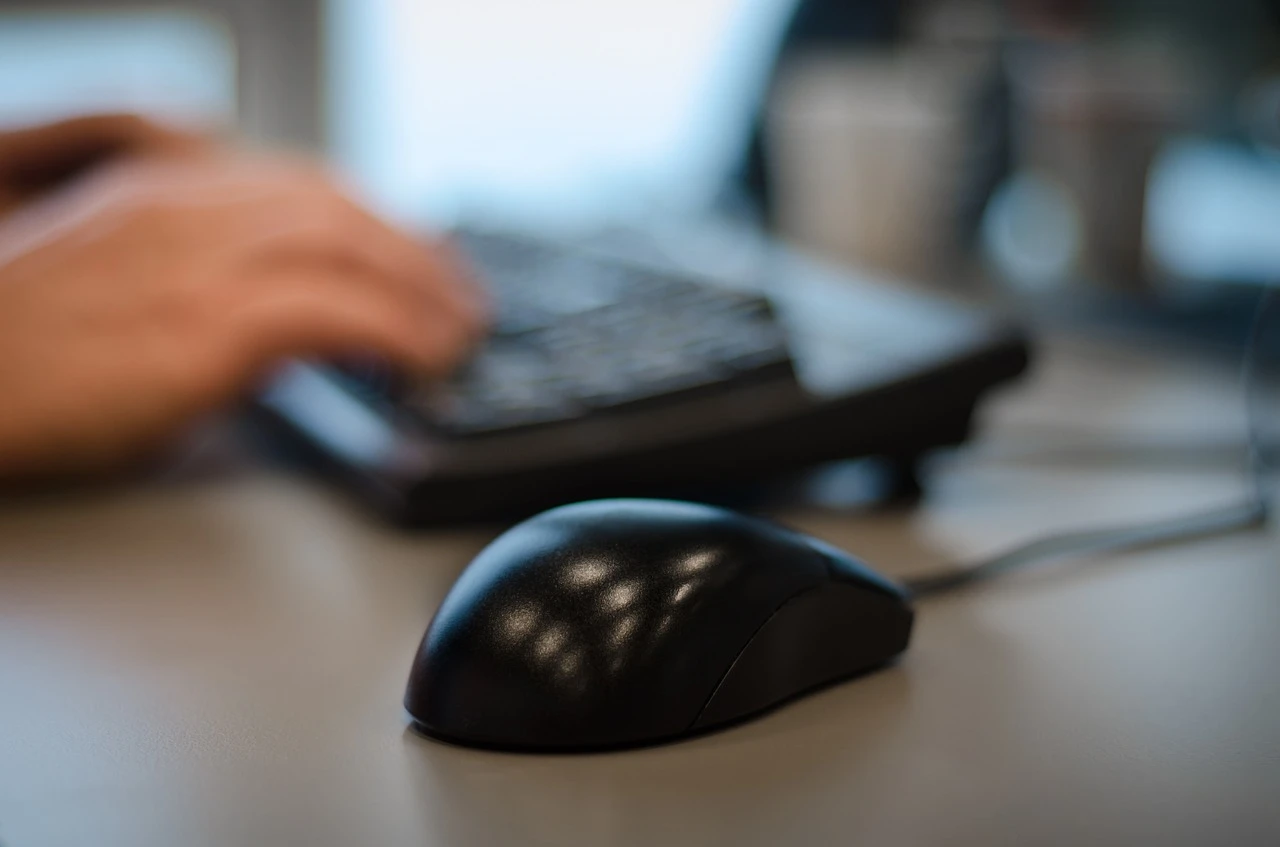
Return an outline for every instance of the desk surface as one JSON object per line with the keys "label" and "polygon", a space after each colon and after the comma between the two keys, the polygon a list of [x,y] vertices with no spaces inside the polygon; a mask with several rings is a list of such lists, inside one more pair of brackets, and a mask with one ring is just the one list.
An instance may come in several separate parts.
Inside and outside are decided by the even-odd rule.
{"label": "desk surface", "polygon": [[[489,534],[473,531],[397,534],[376,524],[336,494],[299,478],[253,469],[202,481],[160,482],[0,502],[0,843],[7,847],[306,845],[584,844],[1176,845],[1280,843],[1280,577],[1275,529],[1021,574],[923,604],[913,647],[900,666],[810,697],[743,727],[675,746],[586,757],[530,757],[464,750],[427,741],[409,731],[399,703],[412,652],[438,601]],[[1170,514],[1240,496],[1240,477],[1228,462],[1139,461],[1060,449],[1072,431],[1107,432],[1103,439],[1239,439],[1236,383],[1227,368],[1163,362],[1095,343],[1057,342],[1035,379],[991,405],[980,444],[937,463],[927,503],[910,513],[873,515],[805,507],[779,515],[899,576],[1062,527]]]}

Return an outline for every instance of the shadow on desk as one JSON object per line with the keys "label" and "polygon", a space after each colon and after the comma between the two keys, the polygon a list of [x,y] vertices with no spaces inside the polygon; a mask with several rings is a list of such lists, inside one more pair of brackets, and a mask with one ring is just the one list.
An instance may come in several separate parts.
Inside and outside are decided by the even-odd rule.
{"label": "shadow on desk", "polygon": [[[545,756],[469,750],[431,741],[407,726],[402,735],[407,782],[414,795],[406,800],[436,813],[425,825],[443,837],[441,843],[559,845],[572,836],[573,843],[732,844],[781,844],[800,827],[814,843],[856,843],[854,835],[878,844],[891,843],[895,820],[922,814],[916,800],[890,787],[917,783],[933,797],[950,796],[960,806],[974,789],[970,762],[981,761],[988,781],[1004,763],[989,751],[974,751],[991,728],[1007,732],[1010,723],[991,694],[1012,683],[1016,660],[1000,660],[1008,645],[971,616],[967,627],[950,626],[942,652],[927,638],[899,664],[789,704],[747,724],[677,744],[617,753]],[[962,702],[945,702],[927,693],[953,675],[940,666],[950,650],[982,651],[995,671]],[[852,796],[881,808],[873,832],[853,816]]]}

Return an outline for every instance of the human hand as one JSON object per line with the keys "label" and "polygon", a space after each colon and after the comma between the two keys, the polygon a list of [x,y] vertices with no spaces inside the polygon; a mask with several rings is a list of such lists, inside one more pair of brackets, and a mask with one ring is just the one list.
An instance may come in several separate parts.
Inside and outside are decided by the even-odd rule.
{"label": "human hand", "polygon": [[214,154],[196,159],[135,160],[108,167],[0,222],[0,476],[107,469],[146,453],[195,418],[239,397],[282,359],[296,356],[341,357],[372,353],[417,372],[444,373],[482,330],[481,297],[446,249],[426,247],[382,223],[349,199],[317,168],[294,161],[246,159]]}
{"label": "human hand", "polygon": [[0,218],[79,177],[89,174],[96,168],[127,158],[192,156],[214,151],[212,140],[206,136],[162,125],[136,115],[124,114],[99,114],[72,118],[0,133]]}

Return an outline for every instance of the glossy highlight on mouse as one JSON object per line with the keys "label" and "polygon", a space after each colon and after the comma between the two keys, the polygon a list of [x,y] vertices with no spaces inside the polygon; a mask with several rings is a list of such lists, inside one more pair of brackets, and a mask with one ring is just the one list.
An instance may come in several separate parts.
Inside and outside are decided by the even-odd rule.
{"label": "glossy highlight on mouse", "polygon": [[814,689],[881,667],[906,650],[914,618],[906,591],[837,548],[769,522],[709,506],[674,501],[625,499],[584,502],[553,509],[510,528],[477,555],[448,593],[427,630],[414,661],[403,705],[425,734],[461,745],[528,751],[613,750],[670,741],[742,721]]}

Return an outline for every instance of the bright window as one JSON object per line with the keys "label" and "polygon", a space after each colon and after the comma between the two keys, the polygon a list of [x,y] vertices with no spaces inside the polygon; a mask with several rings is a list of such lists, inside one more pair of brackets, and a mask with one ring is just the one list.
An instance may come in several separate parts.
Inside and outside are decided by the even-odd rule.
{"label": "bright window", "polygon": [[406,217],[441,219],[477,211],[570,218],[704,204],[715,191],[741,149],[770,58],[791,0],[333,0],[331,20],[333,71],[332,132],[337,156],[382,207]]}
{"label": "bright window", "polygon": [[202,123],[231,123],[236,113],[235,50],[227,30],[211,17],[174,11],[123,10],[92,12],[0,12],[0,124],[24,123],[81,112],[111,110],[141,111],[174,120]]}

